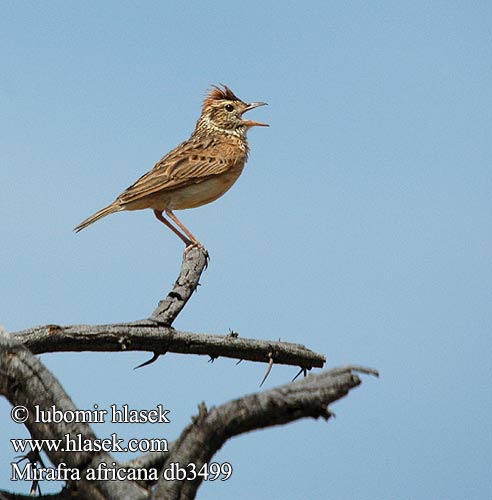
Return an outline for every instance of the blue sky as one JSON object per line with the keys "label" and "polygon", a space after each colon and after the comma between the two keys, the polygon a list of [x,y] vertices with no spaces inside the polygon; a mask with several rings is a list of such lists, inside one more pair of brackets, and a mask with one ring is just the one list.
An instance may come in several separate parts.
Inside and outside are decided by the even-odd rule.
{"label": "blue sky", "polygon": [[[300,342],[328,357],[327,367],[355,362],[380,369],[381,379],[365,379],[363,385],[332,408],[338,418],[328,423],[311,420],[241,436],[227,443],[215,459],[232,463],[235,471],[228,482],[203,484],[199,499],[272,499],[323,498],[369,500],[453,500],[490,498],[492,453],[491,326],[492,50],[492,5],[488,2],[143,2],[4,2],[0,22],[0,104],[1,324],[11,332],[45,323],[72,324],[128,321],[147,317],[175,280],[181,261],[182,243],[145,211],[112,215],[77,235],[71,231],[77,223],[109,202],[193,130],[205,91],[212,83],[226,83],[244,100],[270,103],[249,115],[271,126],[250,131],[251,157],[241,178],[228,194],[211,205],[178,214],[209,250],[212,258],[199,290],[174,325],[183,330],[226,334],[231,327],[242,336]],[[202,401],[214,406],[257,390],[265,366],[219,359],[211,366],[206,358],[169,355],[136,372],[133,367],[148,358],[146,353],[66,353],[41,356],[81,409],[126,403],[142,410],[163,403],[171,412],[168,426],[106,424],[95,427],[99,436],[176,438]],[[26,436],[24,429],[9,422],[9,404],[1,400],[0,486],[26,492],[28,485],[9,484],[10,438]],[[265,389],[288,382],[297,370],[275,366]],[[60,486],[47,484],[42,491],[54,491]]]}

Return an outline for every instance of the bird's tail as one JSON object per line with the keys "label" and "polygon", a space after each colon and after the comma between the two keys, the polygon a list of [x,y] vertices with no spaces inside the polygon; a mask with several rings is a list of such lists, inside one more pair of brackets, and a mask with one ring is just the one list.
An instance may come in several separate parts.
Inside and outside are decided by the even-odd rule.
{"label": "bird's tail", "polygon": [[77,226],[74,229],[75,232],[78,232],[100,219],[112,213],[120,211],[121,207],[117,204],[113,202],[113,203],[105,207],[89,217],[83,221]]}

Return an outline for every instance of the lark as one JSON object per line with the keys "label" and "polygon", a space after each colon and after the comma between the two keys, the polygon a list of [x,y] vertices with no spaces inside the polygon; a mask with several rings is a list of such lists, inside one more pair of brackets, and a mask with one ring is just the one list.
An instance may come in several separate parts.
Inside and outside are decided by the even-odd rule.
{"label": "lark", "polygon": [[261,102],[246,103],[240,99],[226,85],[212,87],[204,100],[201,114],[189,139],[183,142],[157,162],[154,167],[118,196],[115,201],[100,210],[79,224],[74,230],[78,232],[100,219],[112,213],[128,210],[152,209],[157,219],[167,226],[185,243],[186,247],[204,247],[185,225],[179,220],[173,211],[199,207],[215,201],[230,189],[240,176],[248,158],[249,148],[246,134],[254,126],[268,126],[267,124],[242,118],[245,113],[267,103]]}

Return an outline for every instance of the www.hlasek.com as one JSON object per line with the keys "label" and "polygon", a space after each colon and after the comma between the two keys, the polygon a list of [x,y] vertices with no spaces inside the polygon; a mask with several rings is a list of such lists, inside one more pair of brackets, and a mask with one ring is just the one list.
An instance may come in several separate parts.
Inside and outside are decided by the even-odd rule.
{"label": "www.hlasek.com", "polygon": [[[30,410],[23,406],[16,406],[11,411],[11,419],[18,424],[28,421],[39,423],[104,423],[108,415],[113,423],[170,423],[168,416],[170,412],[159,405],[153,410],[134,410],[125,405],[111,405],[110,410],[100,409],[95,403],[92,410],[59,410],[54,406],[43,410],[36,405]],[[14,451],[26,456],[32,452],[108,452],[169,452],[167,439],[153,438],[129,439],[126,443],[113,432],[109,438],[87,437],[79,433],[73,434],[67,433],[60,439],[10,439]],[[11,463],[11,481],[68,481],[77,481],[83,477],[87,480],[126,480],[157,481],[159,478],[159,469],[151,467],[145,468],[123,467],[115,462],[101,462],[97,466],[88,468],[81,473],[80,469],[70,467],[63,462],[54,467],[44,467],[28,462],[19,461]],[[166,480],[193,480],[200,478],[205,481],[226,480],[230,478],[233,469],[230,463],[206,463],[199,467],[195,463],[182,464],[173,461],[160,474]]]}
{"label": "www.hlasek.com", "polygon": [[168,443],[167,439],[152,438],[144,438],[140,439],[132,438],[125,444],[125,440],[118,437],[116,433],[112,433],[110,438],[87,438],[80,434],[71,435],[68,433],[63,436],[63,439],[11,439],[10,441],[15,452],[20,453],[39,452],[43,451],[48,452],[109,452],[168,452]]}

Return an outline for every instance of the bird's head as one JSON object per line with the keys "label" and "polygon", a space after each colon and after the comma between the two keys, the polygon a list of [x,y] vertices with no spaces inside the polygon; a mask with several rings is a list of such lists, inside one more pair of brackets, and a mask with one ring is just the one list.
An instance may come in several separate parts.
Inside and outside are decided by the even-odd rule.
{"label": "bird's head", "polygon": [[260,122],[244,119],[243,114],[250,110],[267,104],[263,102],[255,102],[248,104],[239,99],[227,86],[222,85],[223,89],[214,85],[204,100],[201,116],[197,124],[197,129],[202,127],[212,131],[237,135],[244,138],[248,129],[255,126],[269,126]]}

